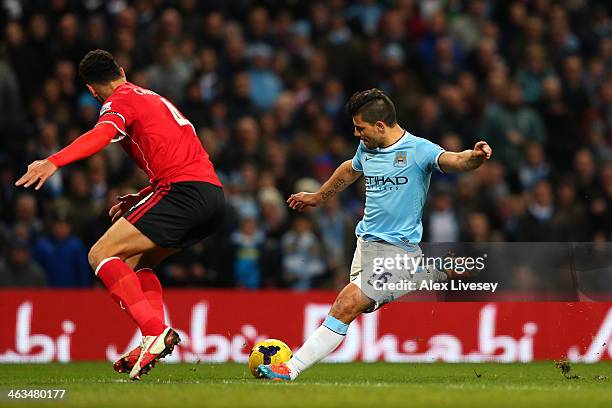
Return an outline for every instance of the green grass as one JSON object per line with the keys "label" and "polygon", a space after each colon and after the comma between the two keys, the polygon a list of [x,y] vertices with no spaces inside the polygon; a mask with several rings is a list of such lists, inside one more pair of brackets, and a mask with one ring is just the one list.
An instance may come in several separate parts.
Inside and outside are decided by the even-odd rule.
{"label": "green grass", "polygon": [[4,396],[0,400],[1,407],[49,406],[128,407],[286,407],[411,407],[436,407],[440,406],[497,408],[504,407],[612,407],[612,363],[573,365],[571,373],[579,378],[566,379],[551,361],[528,364],[320,364],[303,374],[295,383],[273,383],[251,378],[245,365],[229,364],[160,364],[140,382],[130,382],[126,376],[113,373],[110,363],[85,363],[30,365],[0,365],[0,388],[5,394],[8,388],[59,388],[68,390],[67,400],[54,402],[20,402],[8,403]]}

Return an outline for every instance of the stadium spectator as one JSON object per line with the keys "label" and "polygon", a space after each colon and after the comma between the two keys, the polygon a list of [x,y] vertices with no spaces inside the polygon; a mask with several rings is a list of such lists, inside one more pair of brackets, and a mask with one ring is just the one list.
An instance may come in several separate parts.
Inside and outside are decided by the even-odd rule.
{"label": "stadium spectator", "polygon": [[[0,121],[0,131],[4,134],[14,131],[16,126],[20,125],[20,120],[23,120],[21,108],[21,94],[19,89],[18,80],[12,67],[0,58],[0,109],[4,112]],[[4,140],[3,145],[7,142]]]}
{"label": "stadium spectator", "polygon": [[261,252],[261,247],[263,243],[264,237],[263,233],[258,229],[256,219],[251,215],[245,215],[240,222],[238,231],[234,232],[230,238],[234,248],[234,278],[237,286],[249,289],[257,289],[260,287],[261,275],[261,268],[260,264]]}
{"label": "stadium spectator", "polygon": [[556,199],[557,205],[557,209],[554,217],[552,221],[555,234],[555,239],[560,242],[581,242],[588,241],[592,239],[589,235],[590,227],[589,223],[590,221],[586,209],[583,205],[576,201],[576,190],[575,186],[571,180],[564,180],[557,185]]}
{"label": "stadium spectator", "polygon": [[540,100],[541,95],[542,81],[546,78],[554,75],[554,71],[548,65],[548,60],[546,59],[545,50],[543,46],[539,44],[530,44],[527,48],[525,54],[524,68],[518,70],[516,75],[517,81],[521,86],[525,102],[532,104]]}
{"label": "stadium spectator", "polygon": [[478,212],[474,212],[468,215],[468,227],[467,234],[464,241],[471,242],[495,242],[500,238],[491,230],[489,220],[486,214]]}
{"label": "stadium spectator", "polygon": [[545,129],[539,116],[534,110],[523,104],[522,90],[518,84],[512,82],[507,89],[503,106],[491,105],[484,114],[480,135],[484,138],[488,138],[494,146],[499,146],[496,152],[497,158],[509,171],[514,171],[521,160],[523,147],[529,141],[544,143],[546,139]]}
{"label": "stadium spectator", "polygon": [[28,243],[17,239],[11,241],[8,245],[8,253],[6,257],[0,260],[0,287],[42,287],[46,285],[46,280],[44,272],[30,257],[30,251]]}
{"label": "stadium spectator", "polygon": [[[60,2],[48,7],[39,2],[22,2],[18,12],[6,20],[0,45],[0,242],[15,236],[29,244],[33,255],[40,256],[41,247],[78,252],[76,241],[92,242],[108,225],[107,208],[117,195],[140,190],[148,180],[114,145],[104,153],[60,171],[35,196],[16,192],[11,184],[27,163],[56,151],[94,124],[101,105],[89,95],[76,75],[76,64],[91,47],[103,47],[114,53],[134,83],[160,92],[176,103],[195,127],[223,180],[230,207],[225,231],[209,243],[161,266],[163,280],[178,285],[235,286],[236,243],[252,242],[250,218],[259,232],[258,287],[282,286],[303,287],[336,285],[346,274],[333,275],[350,256],[345,249],[352,236],[347,232],[362,214],[363,185],[357,183],[337,202],[304,220],[283,208],[298,179],[324,180],[339,163],[354,155],[356,144],[351,123],[341,108],[354,91],[378,86],[390,95],[396,105],[400,123],[412,133],[456,151],[471,145],[477,137],[488,141],[495,151],[494,160],[474,175],[434,175],[424,230],[429,240],[572,240],[611,239],[612,225],[612,22],[609,2],[593,0],[577,8],[568,2],[418,1],[298,2],[293,3],[242,1],[239,8],[220,2],[123,1],[117,2]],[[49,235],[41,240],[42,220],[49,220],[57,209],[67,208],[73,221],[74,234],[61,245]],[[90,272],[68,276],[63,285],[88,285],[93,280]],[[50,267],[54,270],[78,270],[66,257]],[[56,276],[49,275],[48,284],[56,284]]]}
{"label": "stadium spectator", "polygon": [[22,193],[17,196],[15,205],[13,229],[18,236],[18,238],[26,241],[32,243],[36,241],[42,232],[43,228],[43,223],[38,217],[38,205],[33,195],[29,193]]}
{"label": "stadium spectator", "polygon": [[80,287],[90,287],[94,276],[87,259],[87,251],[84,245],[72,232],[71,222],[68,215],[65,211],[59,210],[53,216],[51,223],[51,233],[40,238],[33,244],[33,257],[45,270],[48,286],[57,288]]}
{"label": "stadium spectator", "polygon": [[284,272],[284,278],[287,283],[292,289],[305,290],[312,288],[315,278],[319,277],[326,272],[325,257],[324,258],[323,248],[313,230],[313,226],[310,218],[303,216],[298,216],[294,221],[291,228],[282,238],[282,246],[284,254],[283,264]]}
{"label": "stadium spectator", "polygon": [[547,141],[546,145],[546,150],[550,159],[556,166],[558,170],[570,170],[574,155],[580,144],[580,140],[577,136],[579,133],[579,123],[575,118],[563,94],[561,81],[557,77],[551,76],[546,78],[542,81],[541,98],[537,106],[547,132],[551,136]]}
{"label": "stadium spectator", "polygon": [[452,197],[449,190],[441,185],[433,194],[431,208],[424,220],[424,235],[427,241],[432,242],[456,242],[459,240],[460,228],[458,219],[453,207]]}
{"label": "stadium spectator", "polygon": [[530,196],[530,201],[527,208],[527,212],[520,218],[516,237],[518,241],[527,242],[535,242],[539,241],[548,242],[554,242],[556,238],[552,221],[555,214],[554,198],[551,184],[545,180],[541,180],[533,186]]}
{"label": "stadium spectator", "polygon": [[346,271],[350,269],[350,263],[354,250],[355,237],[354,236],[354,225],[352,217],[345,208],[343,208],[338,197],[334,196],[323,204],[323,205],[315,214],[316,225],[326,249],[326,265],[334,275],[344,275]]}
{"label": "stadium spectator", "polygon": [[280,79],[272,70],[270,66],[272,57],[272,50],[270,46],[266,44],[261,43],[252,45],[248,48],[247,55],[251,61],[251,66],[248,71],[248,75],[250,87],[250,97],[253,104],[257,109],[266,110],[273,106],[282,90],[282,84]]}
{"label": "stadium spectator", "polygon": [[525,148],[525,162],[520,167],[518,173],[520,183],[523,190],[531,190],[534,184],[541,180],[547,179],[550,175],[550,166],[546,161],[542,147],[539,143],[531,142]]}
{"label": "stadium spectator", "polygon": [[91,191],[91,183],[92,178],[88,178],[85,172],[80,170],[75,170],[70,174],[69,187],[70,187],[65,196],[58,199],[54,203],[56,210],[70,215],[70,220],[72,227],[72,231],[80,240],[85,240],[89,231],[88,230],[95,219],[97,214],[101,213],[102,208],[101,204],[95,200]]}
{"label": "stadium spectator", "polygon": [[285,202],[280,192],[273,186],[274,180],[272,174],[268,172],[260,175],[260,185],[262,186],[259,195],[259,202],[261,206],[261,225],[264,235],[263,241],[261,245],[261,256],[260,260],[262,287],[274,287],[279,286],[282,282],[282,270],[278,265],[282,265],[283,253],[281,245],[281,240],[283,235],[287,229],[287,210]]}
{"label": "stadium spectator", "polygon": [[170,41],[165,41],[160,45],[158,58],[158,62],[148,68],[147,73],[148,83],[152,90],[166,96],[174,103],[179,104],[183,101],[184,95],[184,89],[190,78],[192,73],[192,67],[186,62],[181,60],[175,45]]}

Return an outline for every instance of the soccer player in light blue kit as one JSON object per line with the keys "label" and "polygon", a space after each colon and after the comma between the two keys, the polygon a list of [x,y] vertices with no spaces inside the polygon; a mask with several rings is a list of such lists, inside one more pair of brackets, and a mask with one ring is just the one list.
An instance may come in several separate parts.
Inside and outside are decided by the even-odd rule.
{"label": "soccer player in light blue kit", "polygon": [[323,324],[313,333],[287,363],[272,365],[262,365],[257,369],[264,378],[280,380],[294,380],[300,373],[328,355],[341,343],[347,332],[349,324],[362,313],[373,310],[382,304],[394,299],[394,294],[374,291],[370,286],[371,282],[363,278],[365,252],[389,253],[389,247],[410,252],[417,250],[422,236],[422,224],[421,219],[432,171],[455,172],[474,170],[491,157],[493,151],[485,141],[475,143],[474,149],[456,153],[446,151],[439,146],[425,139],[414,136],[398,125],[394,105],[387,95],[376,88],[353,94],[347,104],[347,110],[353,119],[355,136],[361,140],[355,156],[338,167],[329,180],[315,193],[302,192],[292,195],[287,201],[290,207],[295,210],[316,206],[343,190],[363,175],[366,187],[365,215],[356,227],[357,245],[351,268],[351,282],[340,292]]}

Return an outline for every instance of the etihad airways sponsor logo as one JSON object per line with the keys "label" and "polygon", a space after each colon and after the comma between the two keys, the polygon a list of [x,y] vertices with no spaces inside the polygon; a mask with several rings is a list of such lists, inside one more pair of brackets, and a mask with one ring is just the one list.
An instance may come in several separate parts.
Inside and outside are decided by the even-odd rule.
{"label": "etihad airways sponsor logo", "polygon": [[393,190],[399,190],[400,186],[404,185],[408,183],[408,178],[404,176],[386,176],[383,175],[379,176],[364,176],[366,185],[366,189]]}

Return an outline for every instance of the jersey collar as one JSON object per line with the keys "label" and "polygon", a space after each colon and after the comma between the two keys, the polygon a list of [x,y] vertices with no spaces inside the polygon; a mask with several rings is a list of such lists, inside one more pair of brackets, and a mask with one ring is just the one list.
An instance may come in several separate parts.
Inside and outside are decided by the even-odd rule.
{"label": "jersey collar", "polygon": [[405,139],[408,133],[405,129],[404,132],[400,138],[392,144],[386,147],[382,148],[376,148],[375,151],[378,152],[386,152],[391,151]]}

